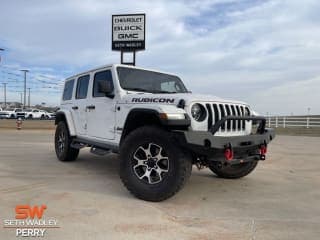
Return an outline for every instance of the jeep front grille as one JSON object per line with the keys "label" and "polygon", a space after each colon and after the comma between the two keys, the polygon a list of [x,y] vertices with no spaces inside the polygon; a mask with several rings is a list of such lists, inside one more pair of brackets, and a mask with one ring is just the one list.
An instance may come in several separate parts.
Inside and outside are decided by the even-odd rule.
{"label": "jeep front grille", "polygon": [[[219,103],[211,104],[207,103],[206,106],[208,113],[208,130],[218,121],[227,116],[245,116],[250,115],[250,111],[249,111],[248,107],[244,106],[245,105],[227,104],[217,104]],[[227,132],[225,131],[232,132],[245,131],[246,129],[246,121],[244,120],[227,120],[226,123],[222,124],[220,129],[218,130],[221,132]]]}

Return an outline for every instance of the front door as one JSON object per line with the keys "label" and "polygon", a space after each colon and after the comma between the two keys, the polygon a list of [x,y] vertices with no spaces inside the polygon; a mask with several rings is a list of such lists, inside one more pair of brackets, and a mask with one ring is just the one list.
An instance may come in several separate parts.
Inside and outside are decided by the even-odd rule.
{"label": "front door", "polygon": [[99,82],[106,81],[110,82],[113,87],[113,82],[111,70],[104,70],[95,73],[93,77],[92,90],[92,96],[90,100],[89,108],[87,110],[87,133],[90,138],[97,138],[97,140],[101,139],[102,140],[107,139],[111,140],[115,138],[115,99],[111,96],[106,96],[106,94],[99,91]]}

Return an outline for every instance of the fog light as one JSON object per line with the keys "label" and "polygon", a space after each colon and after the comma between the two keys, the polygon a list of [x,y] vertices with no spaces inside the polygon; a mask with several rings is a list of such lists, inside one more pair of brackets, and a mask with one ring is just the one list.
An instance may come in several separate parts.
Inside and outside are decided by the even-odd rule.
{"label": "fog light", "polygon": [[226,149],[225,150],[224,155],[226,160],[229,161],[233,159],[234,155],[232,149],[228,148]]}
{"label": "fog light", "polygon": [[266,155],[267,151],[267,149],[266,145],[262,145],[260,148],[260,155]]}

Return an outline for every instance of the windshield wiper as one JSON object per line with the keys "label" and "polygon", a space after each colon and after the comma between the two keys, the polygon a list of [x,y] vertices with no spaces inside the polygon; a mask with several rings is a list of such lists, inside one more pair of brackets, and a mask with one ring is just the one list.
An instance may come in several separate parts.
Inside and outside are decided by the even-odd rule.
{"label": "windshield wiper", "polygon": [[148,92],[149,92],[151,91],[141,88],[125,88],[125,90],[132,91]]}
{"label": "windshield wiper", "polygon": [[171,92],[163,90],[155,90],[151,92],[154,93],[162,93],[173,94],[178,92]]}
{"label": "windshield wiper", "polygon": [[141,88],[125,88],[125,90],[134,91],[146,92],[153,93],[162,93],[173,94],[178,92],[171,92],[163,90],[149,90]]}

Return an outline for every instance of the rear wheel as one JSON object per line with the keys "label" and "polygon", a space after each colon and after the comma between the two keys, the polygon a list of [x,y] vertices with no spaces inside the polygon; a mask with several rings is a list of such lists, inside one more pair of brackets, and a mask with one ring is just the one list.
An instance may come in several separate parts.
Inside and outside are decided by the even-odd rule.
{"label": "rear wheel", "polygon": [[156,127],[146,126],[135,130],[128,135],[121,146],[120,153],[120,176],[124,184],[133,195],[141,199],[148,201],[162,201],[172,196],[179,191],[190,176],[192,167],[191,158],[184,154],[176,145],[173,141],[171,133]]}
{"label": "rear wheel", "polygon": [[247,175],[253,171],[256,167],[258,162],[256,161],[251,161],[253,162],[248,162],[232,165],[225,165],[222,163],[218,162],[214,162],[210,163],[209,168],[212,172],[213,172],[219,177],[229,179],[235,179],[243,177]]}
{"label": "rear wheel", "polygon": [[55,150],[57,158],[61,161],[73,161],[77,158],[79,153],[79,149],[72,148],[71,145],[71,139],[67,126],[65,122],[62,121],[58,123],[55,134]]}

